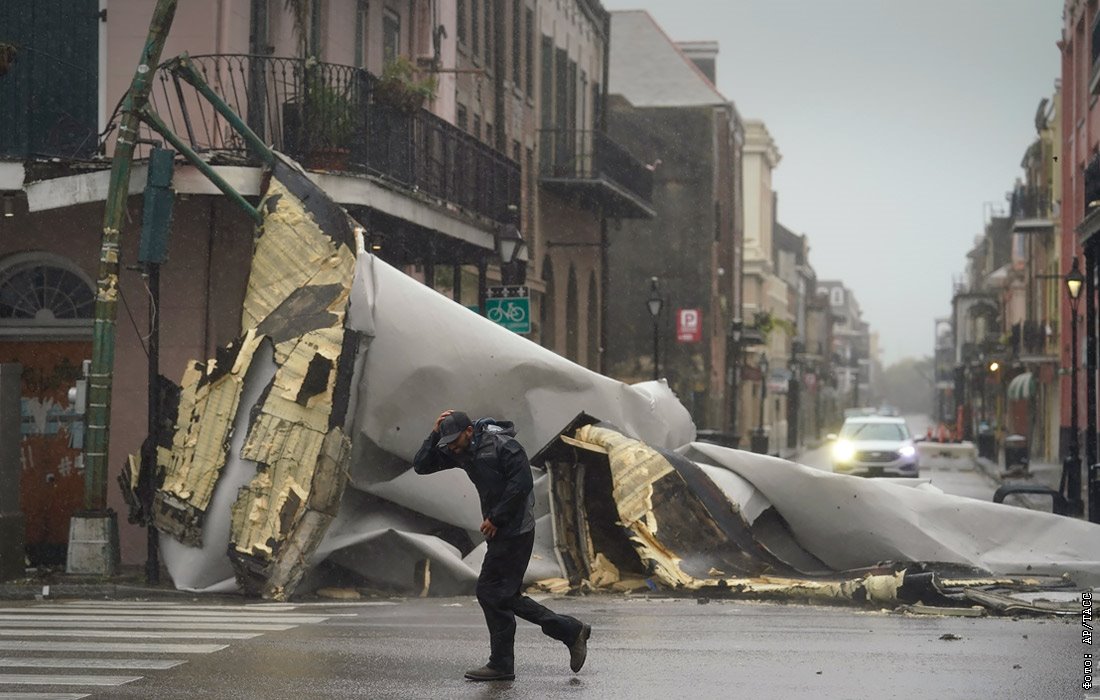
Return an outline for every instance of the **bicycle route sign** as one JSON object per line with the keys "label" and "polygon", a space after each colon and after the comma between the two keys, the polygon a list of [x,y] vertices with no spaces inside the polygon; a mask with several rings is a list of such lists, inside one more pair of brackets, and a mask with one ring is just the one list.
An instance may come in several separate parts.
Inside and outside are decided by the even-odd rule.
{"label": "bicycle route sign", "polygon": [[527,286],[496,286],[488,288],[488,297],[486,301],[485,316],[490,320],[517,334],[527,334],[531,332],[529,292]]}

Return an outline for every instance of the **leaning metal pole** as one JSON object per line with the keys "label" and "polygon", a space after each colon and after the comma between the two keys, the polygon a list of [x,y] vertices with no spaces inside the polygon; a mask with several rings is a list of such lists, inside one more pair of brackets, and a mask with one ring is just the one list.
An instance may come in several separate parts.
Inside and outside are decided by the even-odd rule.
{"label": "leaning metal pole", "polygon": [[[98,276],[91,367],[88,379],[88,401],[85,452],[85,510],[103,519],[107,511],[107,476],[111,402],[119,281],[120,232],[126,218],[126,208],[133,155],[139,124],[138,110],[148,101],[152,78],[176,10],[177,0],[159,0],[154,10],[147,37],[132,83],[124,98],[104,215]],[[70,552],[69,569],[74,572],[98,572],[102,567],[112,572],[112,565],[89,561],[83,563]],[[117,556],[117,542],[109,556]],[[117,529],[113,529],[113,536],[117,541]]]}

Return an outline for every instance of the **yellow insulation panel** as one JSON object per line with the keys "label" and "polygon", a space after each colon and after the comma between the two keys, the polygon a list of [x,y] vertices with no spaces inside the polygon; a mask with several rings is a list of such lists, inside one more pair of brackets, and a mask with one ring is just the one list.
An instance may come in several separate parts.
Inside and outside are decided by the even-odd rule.
{"label": "yellow insulation panel", "polygon": [[242,317],[242,330],[257,326],[298,288],[313,284],[348,284],[353,274],[354,254],[344,246],[338,247],[318,226],[304,209],[300,201],[276,180],[272,180],[268,190],[268,201],[277,196],[274,212],[266,213],[261,236],[256,243]]}

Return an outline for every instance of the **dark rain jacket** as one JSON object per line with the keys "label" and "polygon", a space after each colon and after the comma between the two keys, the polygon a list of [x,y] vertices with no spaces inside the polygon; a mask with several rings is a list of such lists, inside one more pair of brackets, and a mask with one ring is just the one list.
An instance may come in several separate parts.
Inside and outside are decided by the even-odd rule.
{"label": "dark rain jacket", "polygon": [[468,450],[459,456],[437,446],[440,436],[435,430],[425,440],[412,461],[417,474],[428,474],[451,468],[461,468],[466,472],[478,492],[483,518],[488,519],[498,530],[496,538],[506,538],[530,532],[535,526],[533,512],[534,500],[532,476],[527,454],[515,438],[514,424],[510,421],[497,421],[491,418],[481,418],[474,423],[474,433]]}

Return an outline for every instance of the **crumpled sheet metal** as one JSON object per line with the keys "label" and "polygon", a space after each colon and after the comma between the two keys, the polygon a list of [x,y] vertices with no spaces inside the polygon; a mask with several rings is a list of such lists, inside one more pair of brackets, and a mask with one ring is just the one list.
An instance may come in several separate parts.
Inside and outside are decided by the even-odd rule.
{"label": "crumpled sheet metal", "polygon": [[1100,526],[1086,521],[880,481],[823,472],[785,461],[703,443],[693,443],[686,454],[692,459],[729,469],[752,483],[781,514],[798,542],[831,568],[839,570],[862,567],[881,561],[950,562],[1005,576],[1068,576],[1079,585],[1100,586]]}
{"label": "crumpled sheet metal", "polygon": [[[177,586],[194,590],[227,589],[222,531],[223,513],[210,513],[215,507],[232,512],[227,526],[229,558],[237,581],[249,592],[280,599],[291,594],[300,579],[326,555],[354,570],[381,570],[389,557],[374,558],[399,543],[439,541],[423,548],[436,556],[436,582],[443,567],[457,572],[446,540],[434,534],[451,527],[450,538],[464,543],[461,554],[478,564],[480,512],[473,487],[459,470],[422,478],[413,474],[409,463],[438,412],[447,406],[515,420],[529,452],[551,437],[550,427],[582,406],[615,418],[627,429],[656,444],[675,446],[693,438],[695,429],[686,411],[662,381],[629,386],[584,369],[465,309],[360,249],[357,262],[347,244],[353,222],[298,170],[279,160],[260,204],[265,219],[257,239],[242,318],[244,337],[273,347],[263,386],[241,387],[245,359],[230,378],[236,401],[213,413],[185,391],[180,405],[186,415],[216,423],[205,473],[216,486],[199,501],[188,503],[189,537],[167,546],[165,560]],[[339,526],[349,491],[377,495],[421,515],[403,530],[379,524],[351,533]],[[531,575],[559,574],[548,534],[537,540]],[[193,471],[170,475],[175,495],[193,497]],[[543,495],[535,515],[546,517],[549,508]],[[341,547],[360,552],[360,557],[336,553]],[[250,402],[238,399],[243,392],[257,396]],[[218,536],[206,530],[217,520]],[[343,488],[349,473],[353,489]]]}
{"label": "crumpled sheet metal", "polygon": [[[1062,572],[1091,586],[1089,562],[1079,562],[1066,571],[1050,568],[1026,546],[1017,548],[1017,562],[999,571],[947,548],[928,549],[929,559],[897,557],[905,538],[927,547],[929,535],[914,530],[905,517],[927,506],[960,500],[926,490],[807,470],[784,461],[696,442],[678,454],[659,451],[607,427],[578,418],[535,459],[549,469],[556,552],[573,587],[615,589],[617,582],[642,578],[666,588],[741,597],[880,604],[915,603],[968,605],[976,601],[988,605],[1001,591],[1034,588],[1060,589],[1073,584]],[[760,525],[775,508],[785,527],[788,507],[797,515],[814,510],[818,528],[843,527],[885,532],[878,548],[853,550],[834,531],[825,549],[816,539],[811,545],[794,528],[786,532],[787,543],[774,548],[763,543]],[[904,513],[892,517],[872,508],[873,523],[863,519],[866,514],[847,512],[839,520],[834,514],[838,504],[828,498],[832,488],[846,490],[845,499],[904,503]],[[965,533],[1000,540],[1000,548],[1007,552],[1017,529],[1005,526],[1020,510],[995,504],[992,509],[1009,520],[965,526]],[[772,492],[757,492],[752,477],[763,474],[790,491],[775,503]],[[748,481],[727,481],[715,467],[735,469]],[[790,560],[822,564],[818,570],[802,573]],[[826,565],[833,550],[846,552],[842,565]],[[723,502],[711,490],[724,480]],[[801,476],[824,480],[830,487],[803,480]],[[970,578],[947,577],[960,571],[973,574]],[[558,579],[550,579],[544,588],[561,587]],[[1056,526],[1057,516],[1047,516],[1047,526]],[[711,464],[687,462],[684,454]],[[773,544],[781,540],[767,527]],[[960,523],[949,529],[953,537]],[[847,525],[829,525],[843,519]]]}

